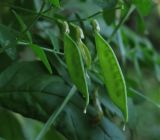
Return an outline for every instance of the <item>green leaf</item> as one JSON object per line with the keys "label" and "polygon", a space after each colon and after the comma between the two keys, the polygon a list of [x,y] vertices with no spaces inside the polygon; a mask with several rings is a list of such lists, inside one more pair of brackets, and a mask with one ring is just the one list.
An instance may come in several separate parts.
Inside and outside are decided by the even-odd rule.
{"label": "green leaf", "polygon": [[70,85],[72,85],[72,81],[71,83],[70,78],[68,74],[67,67],[63,60],[61,60],[63,59],[59,57],[61,56],[59,56],[55,53],[49,53],[47,54],[48,58],[48,59],[52,67],[55,68],[55,69],[60,76]]}
{"label": "green leaf", "polygon": [[145,21],[140,11],[138,11],[137,14],[139,14],[135,17],[136,23],[136,31],[138,31],[138,33],[143,34],[145,33],[146,29]]}
{"label": "green leaf", "polygon": [[135,57],[134,60],[134,67],[137,74],[137,76],[140,81],[139,82],[142,80],[143,74],[142,76],[142,71],[140,66],[138,58]]}
{"label": "green leaf", "polygon": [[84,65],[82,59],[82,57],[79,50],[77,45],[76,44],[67,33],[65,33],[64,38],[64,49],[65,57],[67,65],[68,70],[73,83],[77,86],[77,88],[82,94],[86,99],[86,107],[88,106],[89,102],[89,95],[87,83],[85,70],[84,69]]}
{"label": "green leaf", "polygon": [[46,135],[44,139],[41,140],[51,140],[49,139],[58,140],[67,140],[63,135],[54,129],[51,129]]}
{"label": "green leaf", "polygon": [[[21,32],[25,31],[27,28],[27,27],[24,22],[22,18],[13,10],[12,11],[17,19],[21,27]],[[28,31],[25,33],[29,41],[32,43],[32,37],[30,32]]]}
{"label": "green leaf", "polygon": [[102,72],[103,77],[104,75],[104,80],[106,88],[108,89],[109,95],[112,100],[121,110],[124,116],[126,122],[128,120],[128,116],[127,99],[127,94],[125,81],[120,67],[117,59],[112,49],[108,43],[102,38],[100,34],[96,31],[95,34],[95,39],[98,56]]}
{"label": "green leaf", "polygon": [[158,54],[155,54],[154,59],[153,57],[154,63],[155,74],[158,81],[160,81],[160,58]]}
{"label": "green leaf", "polygon": [[[40,62],[19,62],[11,65],[4,71],[0,75],[0,106],[19,113],[27,117],[30,117],[45,122],[49,117],[53,111],[57,109],[67,95],[69,91],[70,87],[66,83],[65,81],[58,76],[49,75],[46,71],[43,66]],[[87,139],[93,140],[102,139],[106,140],[110,139],[115,140],[124,140],[124,136],[118,127],[105,116],[103,120],[97,123],[93,120],[95,120],[95,116],[96,110],[93,106],[89,105],[87,112],[87,114],[81,113],[84,106],[84,101],[79,94],[75,94],[63,111],[60,115],[55,125],[56,130],[63,134],[68,140],[78,140],[76,139],[85,140],[89,140]]]}
{"label": "green leaf", "polygon": [[10,58],[15,59],[16,59],[17,55],[16,44],[17,46],[16,35],[17,37],[17,32],[14,32],[16,31],[4,25],[0,24],[0,47],[2,47],[2,48],[7,54]]}
{"label": "green leaf", "polygon": [[14,114],[3,109],[0,109],[0,125],[1,123],[0,128],[0,136],[7,140],[13,140],[13,138],[17,140],[26,140],[26,139],[23,132],[22,127],[19,121]]}
{"label": "green leaf", "polygon": [[103,11],[103,17],[106,23],[110,25],[111,24],[114,22],[115,18],[115,9],[111,9],[105,8]]}
{"label": "green leaf", "polygon": [[151,1],[153,0],[133,0],[133,2],[136,6],[139,11],[140,11],[143,16],[147,16],[151,10],[153,2]]}
{"label": "green leaf", "polygon": [[49,0],[50,3],[57,7],[60,7],[60,3],[59,0]]}
{"label": "green leaf", "polygon": [[43,63],[49,72],[51,75],[52,73],[52,69],[49,63],[46,55],[42,48],[41,49],[38,45],[34,44],[30,44],[30,46],[34,52],[37,56],[37,57],[41,58],[40,59]]}
{"label": "green leaf", "polygon": [[57,41],[59,41],[55,34],[53,33],[55,32],[48,31],[48,35],[51,41],[53,48],[53,50],[58,51],[60,50],[59,46],[59,42]]}
{"label": "green leaf", "polygon": [[9,56],[5,53],[0,53],[0,60],[2,60],[4,61],[1,61],[0,66],[0,71],[5,70],[3,69],[7,68],[7,66],[9,66],[12,62]]}
{"label": "green leaf", "polygon": [[[20,120],[23,128],[23,133],[24,131],[26,138],[27,136],[27,140],[35,140],[35,136],[37,136],[37,135],[42,128],[44,124],[41,122],[33,119],[27,118],[25,118],[19,115],[17,115],[19,120]],[[52,126],[52,130],[51,128],[46,135],[42,140],[66,140],[66,138],[58,131],[54,128]]]}

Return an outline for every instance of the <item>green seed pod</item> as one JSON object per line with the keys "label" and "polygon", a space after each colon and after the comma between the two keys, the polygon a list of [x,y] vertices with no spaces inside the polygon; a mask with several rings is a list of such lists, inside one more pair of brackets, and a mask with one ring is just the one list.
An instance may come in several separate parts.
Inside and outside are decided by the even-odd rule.
{"label": "green seed pod", "polygon": [[77,88],[83,96],[84,97],[86,98],[86,103],[84,113],[86,113],[86,109],[89,103],[89,96],[88,87],[87,83],[86,76],[84,68],[84,64],[83,63],[81,54],[77,45],[76,44],[68,34],[69,33],[65,33],[64,38],[64,50],[65,58],[67,65],[68,71],[70,75],[72,81],[76,86]]}
{"label": "green seed pod", "polygon": [[85,63],[88,69],[91,67],[91,62],[92,62],[90,53],[88,49],[84,43],[80,40],[80,41],[77,42],[77,44],[80,50]]}
{"label": "green seed pod", "polygon": [[89,69],[91,65],[91,60],[92,62],[91,58],[91,55],[89,50],[85,44],[83,43],[82,39],[84,39],[84,35],[83,31],[79,26],[72,24],[71,25],[73,28],[75,35],[76,33],[75,41],[78,47],[79,48],[82,55],[82,56],[87,68]]}
{"label": "green seed pod", "polygon": [[104,78],[104,82],[107,89],[110,97],[113,102],[120,108],[124,116],[126,122],[128,120],[128,116],[127,99],[127,94],[125,81],[120,67],[117,59],[114,52],[110,46],[103,38],[99,33],[96,26],[97,22],[93,21],[94,25],[95,33],[95,39],[97,52],[99,61],[101,68],[102,74]]}

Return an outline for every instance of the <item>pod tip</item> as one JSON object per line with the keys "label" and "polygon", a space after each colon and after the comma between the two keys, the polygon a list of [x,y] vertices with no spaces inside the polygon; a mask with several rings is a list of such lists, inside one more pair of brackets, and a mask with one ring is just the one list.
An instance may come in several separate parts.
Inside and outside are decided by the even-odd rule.
{"label": "pod tip", "polygon": [[121,130],[126,131],[126,127],[124,123],[123,128],[123,129]]}
{"label": "pod tip", "polygon": [[85,115],[87,113],[87,109],[85,108],[83,112]]}

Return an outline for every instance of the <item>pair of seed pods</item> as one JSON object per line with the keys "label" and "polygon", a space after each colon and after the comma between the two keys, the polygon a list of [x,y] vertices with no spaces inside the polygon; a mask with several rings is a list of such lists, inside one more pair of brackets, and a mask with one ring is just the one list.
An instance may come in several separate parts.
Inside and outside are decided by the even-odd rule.
{"label": "pair of seed pods", "polygon": [[[129,120],[128,119],[127,98],[127,94],[125,81],[120,67],[117,59],[114,52],[110,46],[103,38],[99,33],[100,28],[98,24],[95,20],[91,22],[93,27],[94,33],[95,41],[97,52],[102,74],[104,78],[104,83],[108,91],[108,93],[110,97],[113,102],[122,112],[124,116],[125,121]],[[82,94],[86,100],[85,109],[85,113],[87,107],[89,103],[89,95],[85,69],[83,61],[84,58],[87,67],[90,67],[91,63],[91,58],[88,49],[82,41],[81,39],[82,37],[82,31],[77,25],[77,33],[78,33],[76,42],[73,40],[69,34],[68,30],[68,26],[66,26],[66,31],[64,35],[64,50],[65,58],[68,70],[69,73],[72,81],[76,86],[77,88]]]}

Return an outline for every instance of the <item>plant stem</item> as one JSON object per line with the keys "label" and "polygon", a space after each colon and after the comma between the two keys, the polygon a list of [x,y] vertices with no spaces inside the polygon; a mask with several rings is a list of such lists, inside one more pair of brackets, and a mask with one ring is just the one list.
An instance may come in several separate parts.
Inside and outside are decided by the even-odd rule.
{"label": "plant stem", "polygon": [[[41,15],[39,16],[45,19],[47,19],[51,21],[55,21],[58,19],[54,17],[50,17],[45,15],[44,14],[51,10],[51,7],[50,7],[44,11],[40,13],[39,13],[36,12],[30,9],[28,9],[14,5],[6,4],[3,6],[9,7],[13,9],[19,10],[25,12],[26,12],[30,14],[36,15],[37,16],[39,14]],[[67,21],[65,20],[67,19],[60,18],[59,19]]]}
{"label": "plant stem", "polygon": [[108,39],[108,41],[109,43],[117,32],[118,30],[122,25],[123,23],[124,25],[124,23],[128,18],[134,10],[135,8],[135,7],[133,4],[128,11],[121,19],[117,26],[116,26],[114,30]]}
{"label": "plant stem", "polygon": [[[85,21],[90,19],[103,13],[103,10],[101,10],[87,17],[83,18],[76,20],[78,19],[68,20],[68,22],[76,22]],[[108,11],[114,9],[121,9],[121,7],[117,7],[113,8],[108,10]]]}
{"label": "plant stem", "polygon": [[43,47],[39,47],[45,51],[52,52],[56,54],[63,55],[65,54],[60,52],[54,50],[54,49],[45,48]]}
{"label": "plant stem", "polygon": [[[50,52],[61,55],[64,55],[64,53],[56,51],[53,49],[46,48],[42,47],[39,47],[42,49],[47,52]],[[22,42],[23,41],[18,41],[18,45],[22,45],[26,46],[30,45],[30,43]]]}
{"label": "plant stem", "polygon": [[[4,4],[4,6],[9,7],[12,9],[20,10],[21,11],[29,13],[29,14],[38,15],[39,13],[36,12],[30,9],[28,9],[14,5],[6,4]],[[48,17],[44,15],[42,15],[50,11],[51,9],[51,5],[49,8],[44,11],[40,13],[41,16],[44,17]]]}
{"label": "plant stem", "polygon": [[32,22],[22,33],[24,33],[30,30],[33,25],[39,18],[40,17],[45,5],[45,2],[43,1],[42,5],[38,13],[35,18],[34,18]]}
{"label": "plant stem", "polygon": [[[76,20],[78,19],[69,20],[61,18],[55,17],[57,18],[53,17],[50,17],[43,14],[47,12],[52,9],[51,8],[50,6],[47,10],[46,10],[42,12],[42,11],[38,13],[32,10],[17,6],[13,5],[5,4],[7,5],[3,5],[6,6],[19,10],[30,13],[31,14],[33,14],[37,16],[38,18],[41,17],[45,19],[47,19],[51,21],[56,21],[58,19],[63,20],[69,22],[76,22],[85,21],[90,19],[94,17],[103,13],[103,10],[101,10],[87,17],[83,18]],[[119,9],[123,8],[120,6],[118,7],[112,8],[115,9]],[[109,10],[111,10],[110,8]]]}
{"label": "plant stem", "polygon": [[160,108],[160,105],[155,102],[151,99],[144,95],[138,91],[130,87],[129,86],[129,90],[142,98],[151,103],[157,107]]}
{"label": "plant stem", "polygon": [[75,19],[67,21],[69,22],[75,22],[84,21],[94,17],[98,15],[102,14],[103,10],[99,11],[87,17],[79,19],[80,20]]}
{"label": "plant stem", "polygon": [[47,121],[37,137],[36,138],[35,140],[41,140],[45,135],[53,123],[53,125],[54,125],[57,118],[64,108],[68,102],[74,94],[76,91],[77,90],[75,86],[73,86],[65,99],[61,105],[57,110],[58,111],[53,112],[53,113]]}

